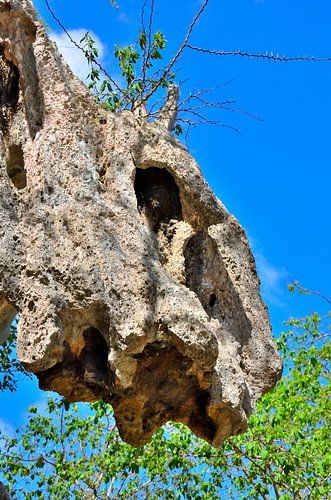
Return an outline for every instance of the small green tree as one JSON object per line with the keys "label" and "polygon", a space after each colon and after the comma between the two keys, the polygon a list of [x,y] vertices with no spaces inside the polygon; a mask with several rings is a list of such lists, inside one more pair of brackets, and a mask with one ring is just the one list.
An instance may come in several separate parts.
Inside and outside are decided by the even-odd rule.
{"label": "small green tree", "polygon": [[155,434],[150,444],[137,450],[122,442],[115,427],[111,406],[101,402],[90,405],[70,405],[61,399],[50,397],[45,411],[32,407],[27,424],[17,431],[15,438],[1,436],[0,479],[8,484],[13,498],[21,499],[50,498],[88,498],[103,499],[125,498],[200,499],[237,498],[328,499],[331,493],[330,474],[331,467],[330,440],[330,315],[322,316],[314,313],[304,318],[288,320],[286,331],[279,336],[278,347],[284,359],[284,376],[273,391],[262,397],[257,406],[257,411],[249,420],[249,430],[241,436],[228,440],[222,449],[217,450],[197,438],[183,425],[167,425]]}

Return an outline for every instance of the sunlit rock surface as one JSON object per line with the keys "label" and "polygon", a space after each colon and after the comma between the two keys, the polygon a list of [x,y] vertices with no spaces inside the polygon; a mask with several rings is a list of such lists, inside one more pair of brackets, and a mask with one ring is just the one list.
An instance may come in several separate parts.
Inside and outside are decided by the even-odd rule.
{"label": "sunlit rock surface", "polygon": [[168,132],[166,114],[153,124],[129,112],[113,115],[101,109],[87,89],[72,73],[36,19],[32,5],[27,1],[0,1],[0,313],[0,340],[5,339],[14,315],[20,313],[17,350],[20,361],[39,378],[40,388],[56,391],[72,401],[94,401],[101,398],[112,404],[120,432],[124,440],[136,446],[148,441],[156,429],[168,420],[184,422],[198,435],[218,447],[226,437],[244,431],[257,398],[273,387],[281,372],[281,365],[271,333],[267,309],[261,299],[255,263],[242,228],[210,190],[198,166],[185,147]]}

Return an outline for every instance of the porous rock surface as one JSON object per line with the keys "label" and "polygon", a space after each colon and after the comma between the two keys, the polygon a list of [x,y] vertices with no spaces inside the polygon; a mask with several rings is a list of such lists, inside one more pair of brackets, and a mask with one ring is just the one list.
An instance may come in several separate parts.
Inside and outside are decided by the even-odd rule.
{"label": "porous rock surface", "polygon": [[1,341],[5,340],[12,319],[19,312],[17,350],[20,361],[38,377],[41,388],[58,392],[71,401],[93,401],[103,399],[112,404],[122,439],[136,446],[146,443],[157,428],[168,420],[184,422],[198,435],[218,447],[226,437],[244,431],[257,398],[273,387],[281,372],[281,365],[271,333],[267,309],[261,298],[255,264],[243,229],[210,190],[198,166],[184,146],[169,133],[165,114],[153,123],[128,111],[115,115],[103,110],[86,88],[72,73],[48,38],[29,1],[0,0],[0,331]]}

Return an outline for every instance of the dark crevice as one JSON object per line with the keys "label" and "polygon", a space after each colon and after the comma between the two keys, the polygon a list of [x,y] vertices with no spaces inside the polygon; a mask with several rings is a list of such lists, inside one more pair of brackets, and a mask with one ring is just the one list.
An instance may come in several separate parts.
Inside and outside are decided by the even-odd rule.
{"label": "dark crevice", "polygon": [[107,386],[108,370],[108,345],[97,328],[90,327],[84,332],[83,336],[85,341],[85,345],[79,357],[81,363],[84,371],[84,379],[88,385],[93,385],[100,386],[101,388]]}
{"label": "dark crevice", "polygon": [[216,304],[217,297],[216,296],[213,292],[210,296],[209,301],[209,306],[212,307]]}
{"label": "dark crevice", "polygon": [[[4,44],[0,45],[0,126],[3,132],[7,130],[12,116],[16,111],[17,106],[19,102],[20,91],[22,91],[23,100],[25,108],[25,114],[30,134],[33,139],[38,131],[43,127],[43,99],[38,76],[33,46],[30,37],[25,44],[25,49],[20,55],[18,68],[12,61],[6,60],[4,53]],[[26,26],[26,36],[28,31],[34,38],[36,34],[36,29],[32,21],[30,26]]]}
{"label": "dark crevice", "polygon": [[9,147],[9,157],[7,163],[7,173],[14,185],[18,190],[22,189],[26,187],[27,183],[26,173],[24,163],[24,157],[22,147],[19,145],[13,145]]}
{"label": "dark crevice", "polygon": [[156,342],[147,345],[141,354],[136,355],[137,367],[132,387],[125,390],[113,397],[111,402],[114,408],[115,414],[120,433],[125,440],[134,446],[139,446],[145,443],[156,429],[169,420],[184,422],[197,434],[212,442],[215,432],[215,424],[209,416],[207,411],[210,398],[209,391],[201,389],[198,376],[192,372],[193,361],[188,357],[181,354],[175,346],[165,342]]}
{"label": "dark crevice", "polygon": [[30,312],[34,311],[35,307],[35,303],[32,299],[30,302],[29,300],[28,307],[28,308]]}
{"label": "dark crevice", "polygon": [[53,390],[64,396],[70,401],[91,401],[101,399],[109,402],[111,389],[114,383],[114,376],[108,367],[108,346],[101,334],[99,330],[93,327],[88,327],[83,333],[83,338],[84,346],[79,355],[75,355],[72,351],[69,344],[65,341],[63,347],[63,360],[51,368],[38,373],[39,387],[44,390]]}
{"label": "dark crevice", "polygon": [[219,320],[222,325],[232,331],[232,332],[241,344],[247,340],[251,332],[251,327],[238,294],[233,285],[218,250],[216,242],[204,231],[199,231],[189,240],[184,251],[185,263],[186,285],[189,289],[195,292],[203,307],[209,316]]}
{"label": "dark crevice", "polygon": [[11,116],[15,112],[19,99],[19,73],[17,67],[11,62],[6,60],[3,54],[4,47],[0,46],[0,126],[2,131],[6,133]]}
{"label": "dark crevice", "polygon": [[212,316],[212,309],[215,305],[217,301],[217,296],[215,291],[221,284],[225,277],[218,254],[217,246],[213,239],[205,232],[199,231],[189,240],[184,250],[186,277],[186,286],[196,293],[205,310]]}
{"label": "dark crevice", "polygon": [[143,213],[149,222],[151,228],[154,232],[158,231],[162,224],[168,224],[173,219],[180,220],[182,217],[182,210],[178,188],[172,175],[167,170],[154,167],[143,169],[137,167],[135,178],[134,186],[137,198],[137,203],[139,211]]}

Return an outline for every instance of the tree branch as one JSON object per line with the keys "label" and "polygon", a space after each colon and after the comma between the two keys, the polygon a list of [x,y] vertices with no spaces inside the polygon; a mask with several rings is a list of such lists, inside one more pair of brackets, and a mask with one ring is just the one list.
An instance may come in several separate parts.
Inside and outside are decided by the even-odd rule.
{"label": "tree branch", "polygon": [[172,68],[178,60],[185,47],[188,47],[187,43],[190,37],[195,26],[209,2],[209,0],[205,0],[203,4],[190,25],[183,42],[170,62],[166,67],[157,83],[149,93],[142,99],[141,103],[145,103],[157,90],[160,86],[165,77],[167,76]]}
{"label": "tree branch", "polygon": [[238,56],[251,58],[271,60],[271,61],[280,62],[306,61],[315,62],[322,62],[331,61],[331,57],[327,57],[323,58],[322,57],[306,56],[292,56],[292,57],[276,55],[271,52],[261,53],[252,53],[244,51],[239,50],[231,51],[223,51],[208,49],[191,45],[186,43],[186,47],[190,49],[195,51],[214,55],[223,56]]}
{"label": "tree branch", "polygon": [[[155,1],[151,0],[150,13],[148,25],[148,34],[147,43],[143,54],[142,77],[141,76],[142,82],[142,92],[145,92],[146,79],[148,64],[150,57],[151,48],[152,42],[152,30],[154,14]],[[146,33],[144,22],[144,14],[147,2],[147,0],[145,0],[142,10],[141,16],[143,33],[144,32]]]}

